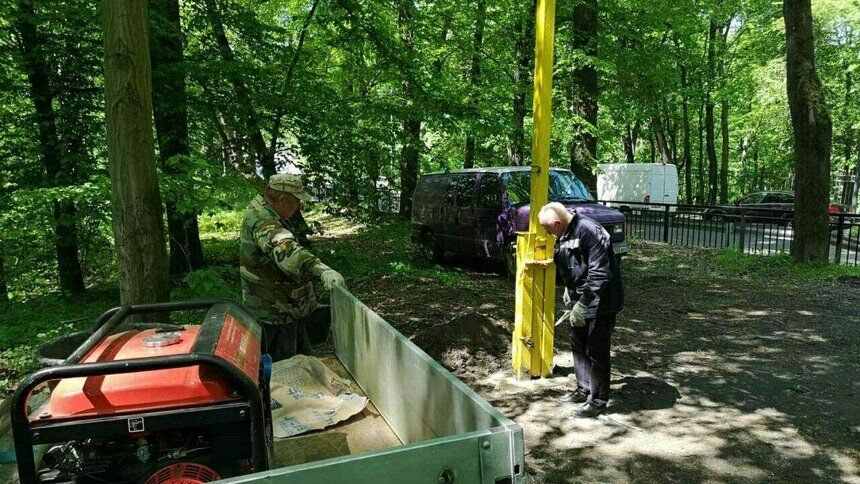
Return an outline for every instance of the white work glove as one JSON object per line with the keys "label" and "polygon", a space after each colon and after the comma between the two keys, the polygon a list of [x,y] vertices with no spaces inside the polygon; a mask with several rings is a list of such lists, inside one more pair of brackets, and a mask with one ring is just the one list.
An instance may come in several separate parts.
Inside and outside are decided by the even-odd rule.
{"label": "white work glove", "polygon": [[569,316],[569,321],[572,327],[584,327],[586,323],[587,308],[588,307],[581,302],[577,301],[576,303],[570,311]]}
{"label": "white work glove", "polygon": [[570,296],[569,291],[566,287],[563,293],[563,299],[564,307],[567,308],[571,305],[572,301]]}
{"label": "white work glove", "polygon": [[328,269],[321,273],[321,280],[326,290],[330,290],[336,285],[345,286],[345,280],[341,274],[332,269]]}

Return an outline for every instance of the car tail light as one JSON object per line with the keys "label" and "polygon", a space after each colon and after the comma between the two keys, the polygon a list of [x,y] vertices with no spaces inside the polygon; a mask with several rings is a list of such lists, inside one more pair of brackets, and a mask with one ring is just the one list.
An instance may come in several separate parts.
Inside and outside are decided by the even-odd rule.
{"label": "car tail light", "polygon": [[828,209],[831,214],[837,213],[841,212],[841,208],[838,205],[834,204],[830,204]]}
{"label": "car tail light", "polygon": [[645,204],[646,203],[650,203],[651,199],[651,197],[650,195],[646,195],[644,199]]}

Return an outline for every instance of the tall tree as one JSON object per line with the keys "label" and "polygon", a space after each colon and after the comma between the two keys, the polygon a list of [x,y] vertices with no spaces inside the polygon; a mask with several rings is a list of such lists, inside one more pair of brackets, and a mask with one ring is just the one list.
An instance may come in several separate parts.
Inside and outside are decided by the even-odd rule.
{"label": "tall tree", "polygon": [[422,121],[416,107],[416,92],[415,79],[410,71],[415,54],[414,24],[415,6],[412,0],[400,0],[398,11],[398,24],[400,31],[400,41],[405,52],[408,64],[405,68],[401,88],[403,103],[402,113],[403,138],[400,159],[400,170],[401,186],[399,214],[406,219],[411,216],[412,204],[412,197],[417,181],[421,144],[421,127]]}
{"label": "tall tree", "polygon": [[0,253],[0,304],[8,299],[8,287],[6,271],[4,258],[2,253]]}
{"label": "tall tree", "polygon": [[683,145],[683,153],[682,158],[684,173],[684,192],[686,205],[692,204],[693,189],[692,188],[692,160],[690,132],[689,103],[687,68],[682,62],[680,68],[682,103]]}
{"label": "tall tree", "polygon": [[624,154],[624,159],[626,163],[635,163],[635,157],[636,145],[638,141],[639,131],[639,124],[638,122],[633,125],[627,125],[623,127],[624,131],[622,135],[622,147]]}
{"label": "tall tree", "polygon": [[597,65],[598,6],[597,0],[581,0],[573,6],[572,29],[572,48],[583,53],[573,70],[570,94],[571,109],[574,119],[572,137],[569,148],[571,170],[590,187],[595,187],[597,181],[592,169],[597,157],[597,138],[596,134],[598,114],[599,83]]}
{"label": "tall tree", "polygon": [[102,0],[105,59],[105,100],[108,155],[114,235],[122,305],[169,300],[169,274],[163,225],[164,221],[155,163],[152,127],[152,113],[147,0]]}
{"label": "tall tree", "polygon": [[[183,55],[183,38],[178,0],[150,0],[152,79],[153,92],[152,96],[154,119],[159,151],[159,160],[162,171],[168,176],[182,176],[184,163],[181,158],[189,156],[187,101]],[[203,254],[195,210],[180,210],[181,200],[167,199],[166,207],[170,253],[170,272],[174,274],[186,272],[203,265]]]}
{"label": "tall tree", "polygon": [[[470,96],[469,105],[474,116],[480,117],[479,105],[481,82],[481,71],[480,60],[482,55],[484,30],[486,18],[486,0],[477,0],[475,28],[473,39],[470,75]],[[465,149],[464,168],[470,168],[474,166],[475,148],[475,123],[472,123],[469,129],[466,140]]]}
{"label": "tall tree", "polygon": [[529,75],[533,58],[533,50],[531,41],[534,37],[535,2],[526,2],[532,9],[519,8],[514,28],[515,39],[514,46],[514,70],[512,76],[514,87],[512,128],[509,137],[507,153],[509,165],[519,166],[524,164],[526,151],[524,121],[527,114],[527,91],[531,84]]}
{"label": "tall tree", "polygon": [[[54,109],[55,94],[50,83],[52,72],[48,62],[45,41],[38,28],[38,15],[31,0],[19,0],[17,6],[17,26],[20,36],[23,62],[29,85],[29,91],[35,114],[34,120],[38,130],[41,163],[46,175],[45,185],[51,187],[67,187],[74,184],[73,175],[76,171],[72,165],[74,158],[69,156],[59,140]],[[67,198],[61,197],[53,200],[53,214],[55,229],[54,240],[58,269],[60,288],[65,293],[77,294],[85,290],[83,275],[80,264],[76,220],[76,210],[74,202]]]}
{"label": "tall tree", "polygon": [[244,127],[250,142],[253,157],[265,178],[277,172],[273,155],[274,149],[270,150],[267,146],[263,136],[260,117],[254,105],[250,89],[241,74],[241,70],[236,66],[237,60],[235,54],[227,36],[221,11],[215,0],[204,0],[206,12],[215,41],[217,47],[223,61],[232,65],[226,71],[226,75],[234,90],[236,97],[236,103],[243,112]]}
{"label": "tall tree", "polygon": [[718,27],[715,21],[711,18],[709,26],[708,45],[707,53],[705,119],[706,138],[709,173],[708,198],[708,203],[712,205],[716,204],[717,198],[718,168],[715,141],[714,101],[713,99],[714,87],[716,83],[715,64],[715,52],[716,36]]}
{"label": "tall tree", "polygon": [[705,143],[703,142],[704,132],[703,115],[705,107],[703,103],[699,108],[697,129],[698,135],[698,146],[697,169],[696,203],[702,205],[707,203],[706,197],[705,186],[704,147]]}
{"label": "tall tree", "polygon": [[[729,136],[729,103],[728,96],[724,94],[721,101],[721,130],[722,146],[721,151],[719,201],[722,205],[728,203],[728,191],[729,145],[730,141]],[[722,84],[726,84],[725,62],[725,58],[727,54],[727,38],[730,31],[731,19],[725,25],[721,33],[720,51],[719,74],[720,80]]]}
{"label": "tall tree", "polygon": [[821,83],[816,71],[811,0],[784,0],[783,7],[787,41],[786,60],[787,73],[786,84],[792,125],[795,167],[795,216],[794,223],[795,237],[790,253],[797,262],[828,261],[830,239],[828,210],[830,179],[830,168],[832,124]]}

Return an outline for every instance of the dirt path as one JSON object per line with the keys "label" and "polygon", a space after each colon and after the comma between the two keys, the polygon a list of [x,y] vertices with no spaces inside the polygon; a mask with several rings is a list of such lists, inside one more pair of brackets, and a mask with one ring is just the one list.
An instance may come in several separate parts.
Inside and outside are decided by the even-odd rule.
{"label": "dirt path", "polygon": [[[567,417],[572,407],[556,403],[571,378],[571,358],[564,328],[556,337],[558,367],[552,379],[519,383],[510,378],[508,338],[513,324],[513,287],[482,264],[463,260],[446,262],[447,267],[466,267],[467,282],[454,291],[437,283],[419,283],[395,276],[355,281],[352,288],[364,301],[415,341],[524,428],[528,469],[532,482],[734,482],[767,481],[860,483],[860,285],[856,279],[838,281],[772,280],[765,277],[726,276],[699,262],[714,257],[712,253],[693,249],[668,250],[657,245],[639,244],[623,266],[628,301],[614,336],[611,412],[595,420],[573,420]],[[465,321],[483,326],[460,339]]]}

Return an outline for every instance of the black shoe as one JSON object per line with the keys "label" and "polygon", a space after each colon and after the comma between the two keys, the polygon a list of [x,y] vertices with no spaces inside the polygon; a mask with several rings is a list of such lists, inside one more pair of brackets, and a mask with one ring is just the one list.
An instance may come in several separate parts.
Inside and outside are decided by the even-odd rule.
{"label": "black shoe", "polygon": [[601,414],[605,412],[606,406],[597,407],[590,404],[591,403],[586,403],[581,407],[575,410],[571,414],[571,418],[594,418]]}
{"label": "black shoe", "polygon": [[588,399],[588,394],[583,392],[579,390],[575,390],[577,391],[567,393],[561,397],[560,397],[558,401],[563,404],[570,403],[585,403]]}

